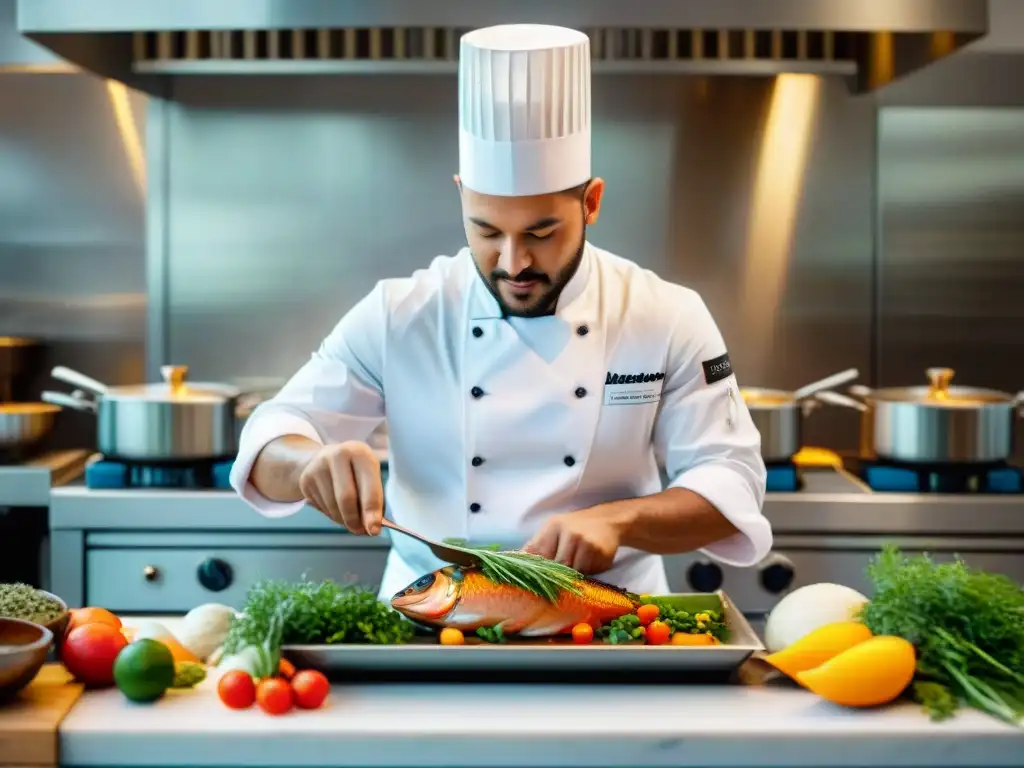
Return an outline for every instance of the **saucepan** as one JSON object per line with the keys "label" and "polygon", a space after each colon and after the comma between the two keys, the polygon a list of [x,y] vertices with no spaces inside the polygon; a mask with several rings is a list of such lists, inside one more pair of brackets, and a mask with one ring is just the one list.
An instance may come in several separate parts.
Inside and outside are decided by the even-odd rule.
{"label": "saucepan", "polygon": [[[859,375],[859,370],[851,368],[807,385],[795,391],[759,388],[741,388],[741,394],[755,424],[761,435],[761,451],[763,460],[769,463],[790,461],[802,448],[803,419],[810,414],[819,402],[834,403],[842,399],[850,408],[860,404],[856,400],[827,390],[855,380]],[[825,394],[831,395],[832,399],[824,399]]]}
{"label": "saucepan", "polygon": [[32,447],[51,431],[60,408],[46,402],[20,402],[18,397],[24,377],[30,370],[33,353],[41,348],[39,343],[31,339],[0,336],[0,451],[16,451]]}
{"label": "saucepan", "polygon": [[[950,385],[955,373],[954,369],[937,367],[925,371],[930,383],[926,386],[894,387],[874,390],[861,386],[851,387],[849,392],[861,399],[852,405],[862,413],[860,446],[862,456],[914,464],[987,464],[1005,461],[1013,455],[1014,418],[1018,412],[1024,415],[1024,392],[1013,394],[991,389]],[[838,399],[827,393],[823,399],[838,405],[850,406],[849,398]]]}
{"label": "saucepan", "polygon": [[237,420],[244,418],[256,403],[266,398],[269,392],[247,391],[232,385],[216,383],[193,383],[187,381],[188,366],[169,365],[161,368],[163,383],[110,387],[81,373],[59,366],[51,371],[53,377],[79,388],[70,395],[58,392],[43,392],[42,397],[46,402],[97,414],[97,449],[109,459],[133,462],[182,462],[233,458],[237,452]]}

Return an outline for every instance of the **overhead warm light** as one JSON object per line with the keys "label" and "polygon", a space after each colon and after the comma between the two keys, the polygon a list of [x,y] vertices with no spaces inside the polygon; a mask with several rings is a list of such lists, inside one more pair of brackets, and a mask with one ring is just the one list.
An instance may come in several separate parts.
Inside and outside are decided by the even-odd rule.
{"label": "overhead warm light", "polygon": [[117,81],[107,79],[106,86],[115,120],[125,151],[126,156],[132,175],[140,194],[144,196],[146,191],[146,173],[145,158],[139,129],[132,111],[127,89],[125,85]]}

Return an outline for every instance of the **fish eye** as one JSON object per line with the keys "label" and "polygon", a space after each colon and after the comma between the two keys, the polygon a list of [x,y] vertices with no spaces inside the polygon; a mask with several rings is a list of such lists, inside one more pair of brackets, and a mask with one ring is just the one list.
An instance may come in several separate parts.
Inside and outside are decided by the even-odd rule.
{"label": "fish eye", "polygon": [[418,591],[424,590],[432,585],[436,579],[435,573],[429,573],[420,578],[412,585],[412,589]]}

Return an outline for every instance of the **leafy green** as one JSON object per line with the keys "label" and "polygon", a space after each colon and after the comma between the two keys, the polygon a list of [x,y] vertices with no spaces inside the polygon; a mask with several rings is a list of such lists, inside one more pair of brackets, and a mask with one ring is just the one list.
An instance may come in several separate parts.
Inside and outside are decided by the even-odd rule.
{"label": "leafy green", "polygon": [[494,583],[518,587],[554,603],[565,592],[581,595],[578,583],[584,578],[582,574],[571,567],[538,555],[517,550],[500,550],[497,545],[471,546],[463,539],[445,539],[444,543],[448,546],[479,558],[481,572]]}
{"label": "leafy green", "polygon": [[494,644],[501,644],[506,642],[506,637],[500,624],[492,627],[478,627],[475,634],[486,642]]}
{"label": "leafy green", "polygon": [[249,589],[241,614],[232,621],[224,647],[224,655],[237,653],[248,645],[263,646],[275,629],[275,616],[282,610],[279,644],[330,644],[345,643],[398,644],[407,642],[413,637],[414,627],[399,614],[377,600],[375,593],[354,585],[340,585],[330,580],[319,582],[305,581],[294,583],[277,580],[261,580]]}
{"label": "leafy green", "polygon": [[926,555],[908,558],[889,545],[868,565],[867,574],[874,586],[874,597],[862,609],[860,618],[875,635],[899,635],[915,645],[918,657],[916,680],[911,692],[936,721],[951,716],[962,702],[1008,722],[1019,723],[1024,714],[1024,590],[1007,577],[972,569],[961,561],[937,564]]}

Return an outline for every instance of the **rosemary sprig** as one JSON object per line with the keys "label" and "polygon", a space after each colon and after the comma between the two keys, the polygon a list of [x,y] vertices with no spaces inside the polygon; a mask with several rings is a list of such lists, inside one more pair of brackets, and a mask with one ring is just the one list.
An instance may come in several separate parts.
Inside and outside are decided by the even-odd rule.
{"label": "rosemary sprig", "polygon": [[494,583],[518,587],[554,603],[565,591],[578,595],[582,594],[577,583],[584,578],[582,574],[571,567],[535,554],[516,550],[500,550],[496,545],[476,546],[469,545],[464,539],[445,539],[444,543],[452,548],[477,556],[481,562],[481,572]]}

